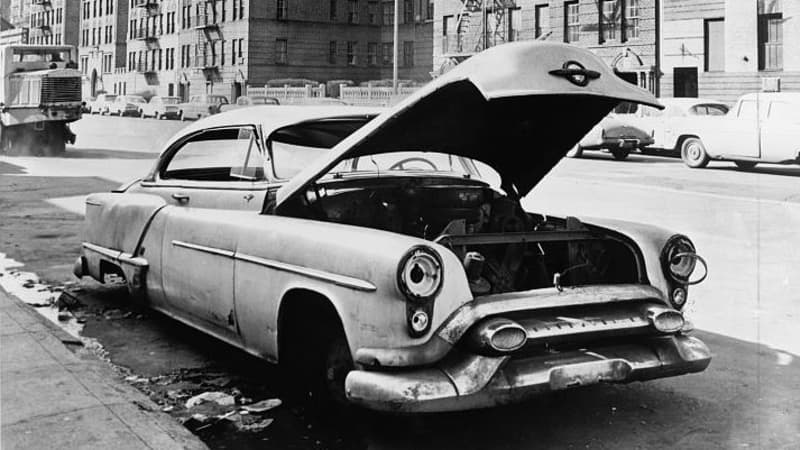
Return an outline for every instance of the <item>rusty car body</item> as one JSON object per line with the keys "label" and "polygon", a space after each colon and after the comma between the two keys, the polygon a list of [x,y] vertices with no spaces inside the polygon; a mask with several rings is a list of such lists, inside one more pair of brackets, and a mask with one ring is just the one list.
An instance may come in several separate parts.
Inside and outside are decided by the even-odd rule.
{"label": "rusty car body", "polygon": [[[530,42],[498,46],[472,57],[390,109],[299,121],[286,119],[289,109],[270,107],[240,109],[204,119],[171,141],[150,175],[118,192],[93,194],[86,199],[86,240],[74,273],[103,280],[106,274],[123,275],[133,299],[276,364],[292,377],[339,400],[383,411],[426,412],[486,407],[528,398],[538,393],[604,382],[630,382],[703,371],[711,361],[710,350],[690,333],[692,325],[683,316],[690,284],[700,281],[692,273],[702,260],[688,237],[667,230],[614,220],[585,221],[574,217],[558,218],[524,211],[519,202],[583,135],[621,100],[659,106],[650,94],[621,80],[604,63],[588,51],[563,44]],[[247,182],[265,173],[268,185],[258,211],[240,201],[249,190],[219,189],[230,197],[205,204],[183,203],[168,192],[145,191],[148,181],[194,181]],[[170,166],[175,146],[205,132],[216,150],[235,142],[241,145],[241,163],[216,166],[210,151],[197,154],[202,167]],[[269,111],[280,111],[279,121],[267,126]],[[524,152],[538,164],[520,164]]]}

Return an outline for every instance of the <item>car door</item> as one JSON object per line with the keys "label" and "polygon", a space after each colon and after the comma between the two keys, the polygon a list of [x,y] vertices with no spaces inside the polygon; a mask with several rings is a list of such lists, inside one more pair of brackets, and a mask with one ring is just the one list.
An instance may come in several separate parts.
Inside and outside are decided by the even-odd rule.
{"label": "car door", "polygon": [[761,159],[767,162],[783,162],[797,159],[800,151],[800,104],[796,104],[783,100],[771,100],[768,105],[761,124]]}
{"label": "car door", "polygon": [[261,210],[266,191],[270,184],[265,169],[265,154],[258,129],[251,124],[208,129],[187,136],[165,151],[152,178],[143,181],[132,191],[162,196],[169,204],[182,207],[245,210]]}
{"label": "car door", "polygon": [[740,100],[732,111],[724,116],[708,116],[701,122],[705,131],[700,136],[710,156],[741,157],[748,157],[755,158],[759,157],[759,134],[758,130],[759,124],[758,116],[760,107],[756,97],[748,97]]}
{"label": "car door", "polygon": [[167,311],[225,340],[237,342],[237,334],[235,321],[233,277],[236,236],[226,231],[230,224],[227,216],[218,210],[199,208],[168,208],[164,210],[163,238],[161,252],[161,279]]}

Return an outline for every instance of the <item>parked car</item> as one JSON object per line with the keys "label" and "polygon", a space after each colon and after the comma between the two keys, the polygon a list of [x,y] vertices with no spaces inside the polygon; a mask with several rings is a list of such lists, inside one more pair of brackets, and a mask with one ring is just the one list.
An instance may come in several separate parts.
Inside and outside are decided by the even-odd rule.
{"label": "parked car", "polygon": [[180,110],[179,109],[180,98],[173,96],[154,96],[146,103],[140,105],[139,114],[141,118],[149,117],[153,117],[157,119],[168,118],[178,118]]}
{"label": "parked car", "polygon": [[711,160],[732,161],[741,169],[751,169],[759,163],[790,164],[800,164],[800,97],[800,93],[778,92],[780,93],[752,93],[741,96],[726,115],[707,116],[687,122],[677,138],[683,160],[688,167],[697,168],[705,167]]}
{"label": "parked car", "polygon": [[81,112],[84,114],[90,114],[91,112],[91,107],[94,101],[95,101],[95,97],[86,97],[82,100],[81,107]]}
{"label": "parked car", "polygon": [[229,103],[227,97],[220,95],[201,94],[191,96],[188,102],[178,104],[179,112],[179,116],[182,120],[193,119],[197,119],[218,113],[221,106]]}
{"label": "parked car", "polygon": [[662,110],[641,105],[631,114],[624,116],[633,124],[652,135],[654,142],[647,148],[662,151],[673,152],[679,156],[678,139],[679,135],[688,127],[692,126],[694,121],[706,116],[723,116],[728,113],[729,108],[724,102],[703,98],[660,98],[659,102],[666,108]]}
{"label": "parked car", "polygon": [[89,105],[91,115],[96,113],[102,115],[108,113],[111,105],[115,100],[117,96],[114,94],[100,93]]}
{"label": "parked car", "polygon": [[134,116],[138,116],[142,105],[146,104],[146,100],[142,96],[136,95],[119,95],[109,104],[107,113],[110,115],[115,115],[124,116],[129,115]]}
{"label": "parked car", "polygon": [[[111,193],[91,194],[86,201],[86,237],[74,273],[100,280],[113,272],[126,280],[132,298],[280,366],[298,392],[311,392],[315,402],[350,402],[375,410],[421,412],[469,409],[522,400],[543,392],[607,382],[625,383],[703,371],[712,359],[708,347],[692,335],[683,313],[690,285],[700,281],[693,271],[704,264],[688,237],[660,228],[614,220],[585,221],[574,217],[558,218],[523,210],[520,202],[582,135],[620,100],[658,105],[651,94],[618,78],[604,62],[587,50],[559,43],[533,41],[497,46],[475,55],[378,116],[337,106],[338,115],[302,120],[298,109],[259,107],[230,111],[196,122],[171,139],[151,173],[139,182]],[[197,204],[185,185],[218,182],[217,193],[208,193],[209,204]],[[263,203],[253,195],[258,182],[267,185]],[[159,183],[172,191],[143,193]]]}
{"label": "parked car", "polygon": [[622,116],[612,113],[597,124],[567,153],[568,157],[576,158],[581,156],[585,150],[608,150],[616,160],[625,160],[632,150],[640,151],[644,148],[653,144],[653,137],[651,133],[646,131]]}
{"label": "parked car", "polygon": [[234,104],[224,104],[220,106],[219,111],[221,112],[243,107],[247,106],[262,105],[279,105],[280,103],[277,98],[265,96],[239,96]]}

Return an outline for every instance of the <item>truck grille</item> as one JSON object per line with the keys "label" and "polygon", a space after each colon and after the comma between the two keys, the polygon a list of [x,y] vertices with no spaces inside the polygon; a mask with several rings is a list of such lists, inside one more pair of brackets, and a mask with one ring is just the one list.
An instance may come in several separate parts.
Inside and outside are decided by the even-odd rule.
{"label": "truck grille", "polygon": [[41,98],[41,103],[45,104],[49,104],[69,102],[81,102],[81,77],[46,77],[42,79]]}

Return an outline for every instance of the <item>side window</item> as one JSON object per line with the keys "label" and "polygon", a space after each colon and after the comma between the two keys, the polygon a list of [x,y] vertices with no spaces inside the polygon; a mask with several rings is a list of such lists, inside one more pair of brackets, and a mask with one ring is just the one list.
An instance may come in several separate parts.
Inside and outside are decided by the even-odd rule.
{"label": "side window", "polygon": [[704,106],[707,108],[707,114],[714,116],[722,116],[727,114],[729,110],[727,106],[719,104],[709,104]]}
{"label": "side window", "polygon": [[744,100],[740,102],[738,113],[738,117],[742,119],[757,119],[757,113],[756,102],[751,100]]}
{"label": "side window", "polygon": [[255,181],[264,179],[264,163],[262,150],[257,139],[257,135],[252,127],[236,127],[220,129],[209,130],[196,135],[185,141],[161,170],[160,177],[166,179],[224,182],[235,181]]}
{"label": "side window", "polygon": [[768,118],[773,119],[787,119],[793,116],[791,114],[797,114],[796,109],[794,111],[789,103],[783,102],[773,101],[770,106]]}

